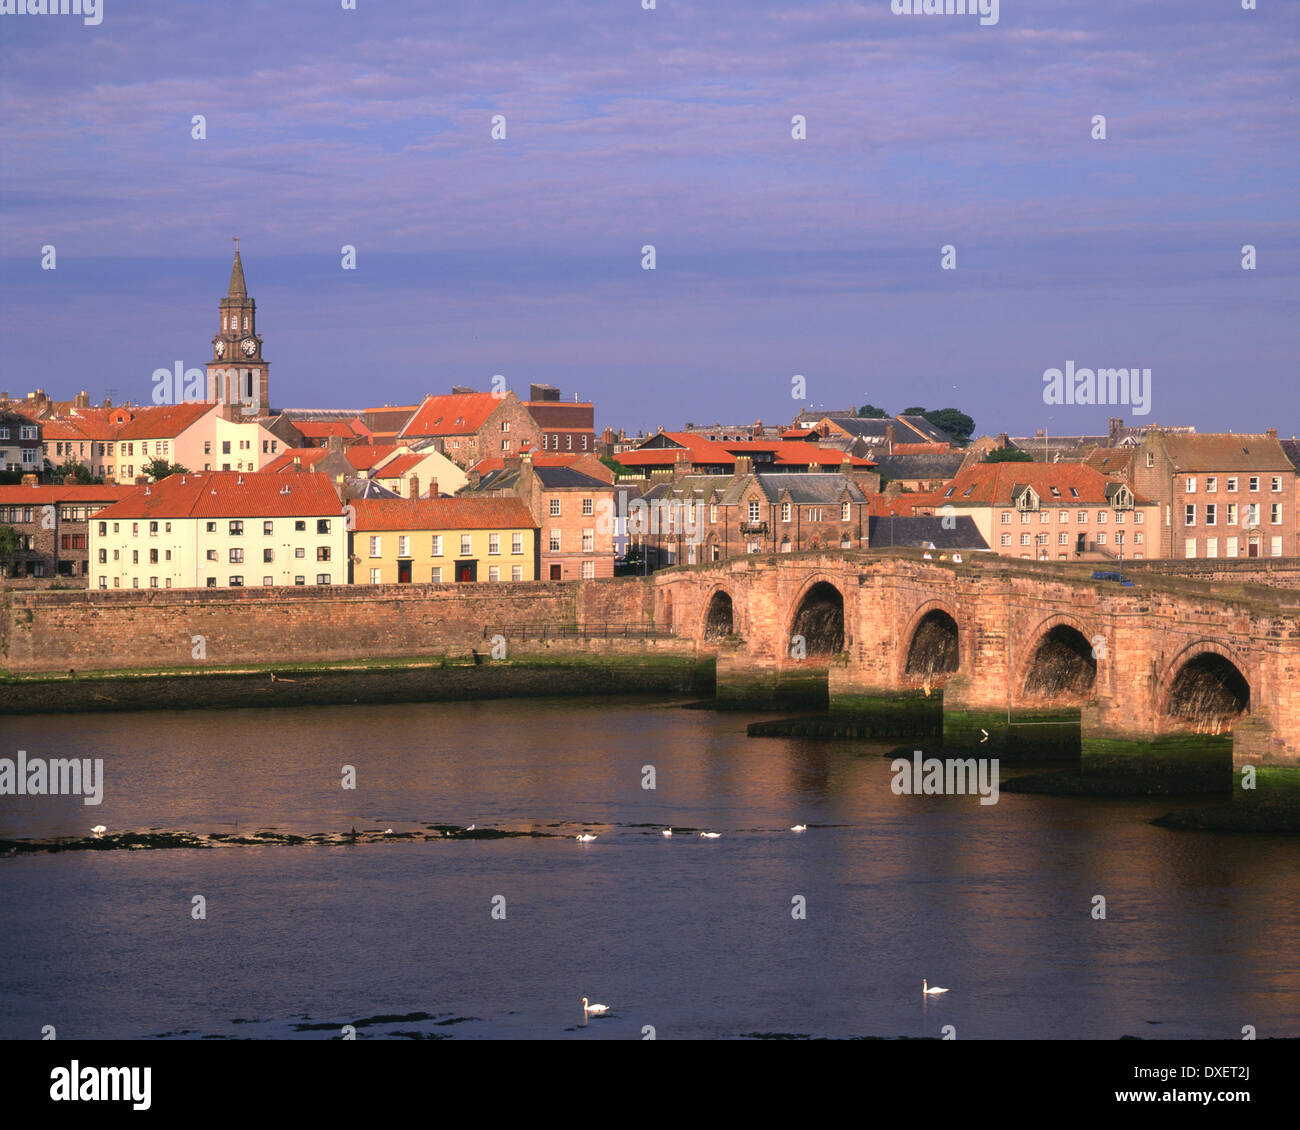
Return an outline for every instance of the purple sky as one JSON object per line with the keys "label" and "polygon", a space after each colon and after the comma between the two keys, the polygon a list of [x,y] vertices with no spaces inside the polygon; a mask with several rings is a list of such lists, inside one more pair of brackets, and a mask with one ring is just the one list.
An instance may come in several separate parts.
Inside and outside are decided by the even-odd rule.
{"label": "purple sky", "polygon": [[[365,407],[505,378],[519,393],[537,380],[596,401],[598,428],[787,419],[807,405],[956,406],[976,417],[978,432],[1103,431],[1108,416],[1213,429],[1300,431],[1300,221],[1300,43],[1295,2],[1075,2],[1003,0],[995,27],[966,16],[894,16],[887,0],[662,0],[649,12],[636,0],[411,4],[317,0],[209,5],[105,0],[99,27],[72,16],[0,16],[0,389],[149,401],[155,368],[204,364],[238,233],[278,407]],[[1075,365],[1151,368],[1152,410],[1043,404],[1043,370]],[[940,270],[941,245],[957,246],[957,271]],[[357,246],[358,270],[340,269],[342,244]],[[1240,269],[1244,243],[1258,247],[1258,270]],[[1106,114],[1108,140],[1091,139],[1092,115]],[[792,375],[807,377],[807,402],[791,399]],[[807,117],[807,141],[790,138],[793,114]],[[191,139],[192,115],[207,116],[207,140]],[[506,115],[507,140],[491,139],[491,116]],[[657,270],[640,269],[645,243],[657,247]],[[40,269],[43,245],[57,248],[57,270]]]}

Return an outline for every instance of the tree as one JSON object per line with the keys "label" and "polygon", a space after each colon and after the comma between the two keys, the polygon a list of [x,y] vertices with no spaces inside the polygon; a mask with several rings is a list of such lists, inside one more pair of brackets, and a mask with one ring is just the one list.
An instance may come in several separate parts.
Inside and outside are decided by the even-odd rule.
{"label": "tree", "polygon": [[1015,462],[1032,462],[1033,458],[1031,454],[1020,449],[1011,447],[991,449],[982,461],[986,463]]}
{"label": "tree", "polygon": [[601,455],[599,458],[601,463],[613,472],[616,478],[626,476],[631,474],[630,470],[611,456]]}
{"label": "tree", "polygon": [[888,418],[889,414],[882,409],[870,404],[865,404],[858,409],[857,415],[861,418],[871,418],[875,419],[884,418]]}
{"label": "tree", "polygon": [[142,466],[142,472],[157,481],[174,474],[190,474],[189,469],[177,463],[170,463],[165,457],[156,457]]}
{"label": "tree", "polygon": [[66,482],[70,479],[77,484],[95,484],[102,483],[102,477],[95,477],[86,465],[78,459],[72,458],[67,460],[57,469],[53,472],[54,476],[61,478]]}
{"label": "tree", "polygon": [[[6,568],[11,567],[12,563],[22,546],[20,535],[12,526],[0,525],[0,561]],[[1,576],[4,570],[0,570]]]}
{"label": "tree", "polygon": [[923,407],[917,406],[914,406],[903,409],[900,415],[914,415],[925,416],[927,410]]}
{"label": "tree", "polygon": [[922,413],[927,421],[950,436],[956,444],[964,445],[968,443],[975,427],[975,422],[972,417],[954,408],[946,408]]}

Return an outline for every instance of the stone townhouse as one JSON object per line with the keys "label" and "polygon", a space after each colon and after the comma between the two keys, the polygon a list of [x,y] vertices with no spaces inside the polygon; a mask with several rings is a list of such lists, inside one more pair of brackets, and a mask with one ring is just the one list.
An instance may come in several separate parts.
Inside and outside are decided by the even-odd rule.
{"label": "stone townhouse", "polygon": [[1134,452],[1130,472],[1134,489],[1159,503],[1160,511],[1157,531],[1160,556],[1179,558],[1259,557],[1292,555],[1297,552],[1296,470],[1272,427],[1262,434],[1179,434],[1150,429]]}
{"label": "stone townhouse", "polygon": [[867,494],[853,477],[840,473],[756,473],[744,459],[736,475],[687,475],[651,484],[641,497],[646,509],[629,514],[628,531],[632,547],[643,552],[651,568],[720,560],[747,554],[790,553],[821,549],[864,549],[868,547],[870,507]]}
{"label": "stone townhouse", "polygon": [[514,455],[539,447],[540,431],[537,422],[512,390],[500,396],[457,388],[451,395],[427,396],[393,442],[413,445],[422,440],[434,441],[438,449],[460,467],[467,468],[482,459]]}
{"label": "stone townhouse", "polygon": [[518,498],[460,497],[427,499],[358,500],[350,504],[349,581],[358,584],[501,583],[537,580],[538,573],[537,527],[529,511]]}
{"label": "stone townhouse", "polygon": [[0,471],[38,473],[42,470],[42,426],[35,419],[11,410],[0,410]]}
{"label": "stone townhouse", "polygon": [[1124,483],[1112,480],[1083,463],[1047,463],[1009,462],[976,464],[959,473],[947,487],[933,493],[933,505],[915,508],[918,514],[972,518],[981,536],[993,552],[1006,556],[1039,560],[1108,560],[1156,556],[1159,541],[1158,506]]}
{"label": "stone townhouse", "polygon": [[596,451],[596,439],[594,429],[594,402],[561,401],[559,388],[544,384],[532,384],[525,406],[537,424],[540,432],[537,448],[543,452],[583,454]]}
{"label": "stone townhouse", "polygon": [[344,506],[327,476],[308,472],[292,476],[250,472],[210,472],[174,475],[132,491],[129,496],[97,513],[90,523],[90,588],[171,588],[329,585],[345,583],[348,569]]}
{"label": "stone townhouse", "polygon": [[614,576],[616,519],[613,475],[599,463],[582,471],[568,461],[529,452],[504,460],[502,468],[483,475],[476,471],[462,496],[480,494],[521,499],[540,530],[539,565],[542,580],[589,580]]}
{"label": "stone townhouse", "polygon": [[11,526],[19,536],[21,548],[12,561],[4,563],[9,576],[42,578],[75,577],[84,580],[88,575],[89,549],[89,520],[97,512],[129,495],[133,488],[116,485],[37,484],[34,475],[28,475],[21,485],[0,485],[0,526]]}

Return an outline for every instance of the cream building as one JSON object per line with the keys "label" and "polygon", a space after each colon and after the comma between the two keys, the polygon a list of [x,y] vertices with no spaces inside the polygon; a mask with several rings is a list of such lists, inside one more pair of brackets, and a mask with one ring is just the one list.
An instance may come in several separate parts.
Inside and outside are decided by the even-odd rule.
{"label": "cream building", "polygon": [[127,498],[99,512],[90,522],[89,587],[98,589],[232,587],[344,584],[347,579],[347,536],[344,509],[326,476],[306,472],[292,477],[258,473],[218,472],[171,476],[136,490]]}

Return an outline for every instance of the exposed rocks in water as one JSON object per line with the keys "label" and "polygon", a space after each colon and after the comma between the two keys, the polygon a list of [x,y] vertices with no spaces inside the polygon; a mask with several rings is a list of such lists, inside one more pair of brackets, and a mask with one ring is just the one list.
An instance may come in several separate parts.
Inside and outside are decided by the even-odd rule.
{"label": "exposed rocks in water", "polygon": [[1234,803],[1226,805],[1196,809],[1176,810],[1149,821],[1154,825],[1171,829],[1219,832],[1244,832],[1294,834],[1300,833],[1300,809],[1251,804]]}
{"label": "exposed rocks in water", "polygon": [[1067,770],[1023,775],[1001,781],[1000,792],[1060,796],[1128,797],[1194,795],[1211,793],[1228,794],[1231,788],[1231,781],[1219,772],[1171,771],[1160,775],[1148,774],[1143,775],[1090,773],[1084,774]]}

